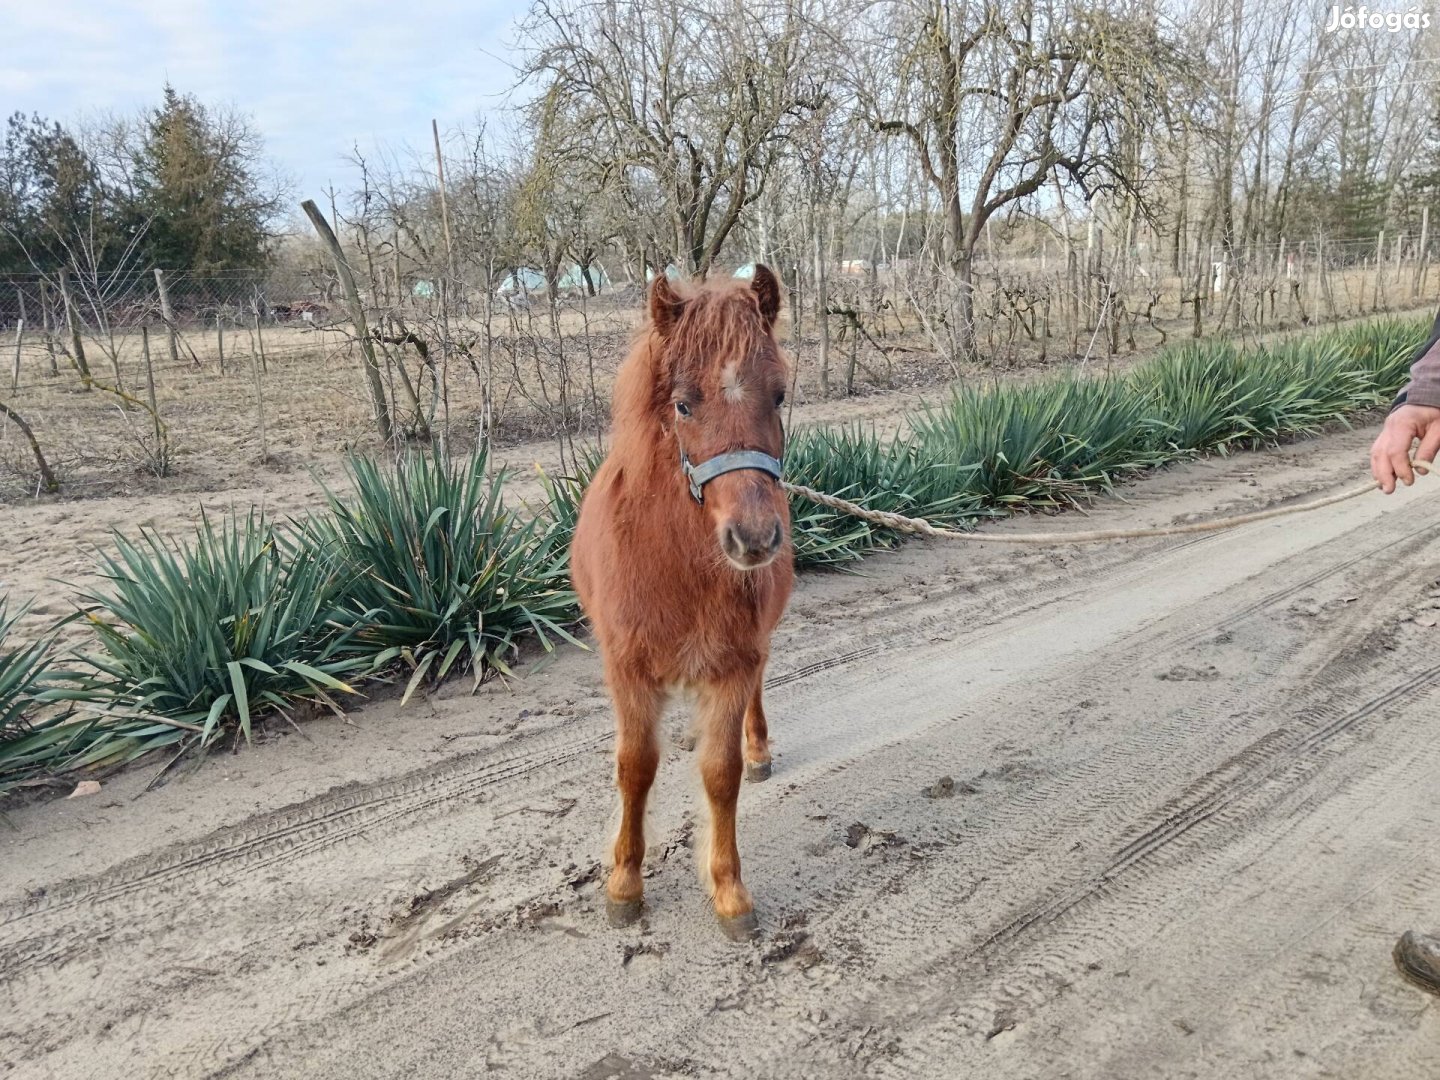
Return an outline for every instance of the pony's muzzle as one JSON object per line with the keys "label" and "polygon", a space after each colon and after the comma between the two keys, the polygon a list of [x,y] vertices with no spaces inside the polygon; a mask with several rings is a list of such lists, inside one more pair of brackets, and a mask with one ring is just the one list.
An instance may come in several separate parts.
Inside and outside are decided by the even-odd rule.
{"label": "pony's muzzle", "polygon": [[732,564],[743,570],[753,570],[768,565],[779,554],[783,541],[782,523],[778,515],[762,517],[757,520],[733,520],[726,523],[721,529],[720,541],[723,552]]}

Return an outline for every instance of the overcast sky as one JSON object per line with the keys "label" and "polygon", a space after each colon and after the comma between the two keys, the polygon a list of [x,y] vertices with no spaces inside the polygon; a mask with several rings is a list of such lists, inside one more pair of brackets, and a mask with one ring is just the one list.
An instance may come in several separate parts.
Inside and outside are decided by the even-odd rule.
{"label": "overcast sky", "polygon": [[497,107],[514,78],[505,61],[513,20],[527,9],[523,0],[41,0],[0,0],[0,36],[8,42],[0,72],[0,108],[6,116],[18,109],[66,122],[98,109],[130,111],[156,104],[166,81],[210,104],[228,103],[251,115],[264,135],[269,156],[294,180],[297,198],[320,196],[331,179],[340,187],[352,178],[343,159],[357,140],[367,149],[380,142],[428,147],[432,116],[444,131]]}

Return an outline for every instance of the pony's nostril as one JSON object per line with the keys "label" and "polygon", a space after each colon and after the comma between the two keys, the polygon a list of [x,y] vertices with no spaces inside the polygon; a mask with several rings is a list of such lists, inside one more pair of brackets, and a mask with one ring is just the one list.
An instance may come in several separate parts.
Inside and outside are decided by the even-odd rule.
{"label": "pony's nostril", "polygon": [[727,554],[733,558],[738,559],[742,558],[746,552],[746,545],[742,539],[738,529],[734,524],[727,524],[722,533],[722,544]]}
{"label": "pony's nostril", "polygon": [[772,552],[779,549],[783,540],[782,532],[780,523],[777,519],[773,532],[769,548]]}

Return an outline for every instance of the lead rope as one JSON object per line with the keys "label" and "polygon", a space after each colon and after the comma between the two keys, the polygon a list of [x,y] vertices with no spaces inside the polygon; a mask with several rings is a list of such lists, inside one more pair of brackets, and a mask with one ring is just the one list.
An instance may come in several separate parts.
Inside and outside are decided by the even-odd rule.
{"label": "lead rope", "polygon": [[[850,501],[800,485],[782,481],[781,486],[790,493],[894,531],[939,539],[994,543],[1045,545],[1090,543],[1113,540],[1151,538],[1220,531],[1259,521],[1308,512],[1337,504],[1378,490],[1378,484],[1373,481],[1333,495],[1294,505],[1247,513],[1211,521],[1144,529],[1114,529],[1061,533],[986,533],[938,527],[924,520],[888,512],[868,509]],[[1417,475],[1428,475],[1431,463],[1411,461]]]}

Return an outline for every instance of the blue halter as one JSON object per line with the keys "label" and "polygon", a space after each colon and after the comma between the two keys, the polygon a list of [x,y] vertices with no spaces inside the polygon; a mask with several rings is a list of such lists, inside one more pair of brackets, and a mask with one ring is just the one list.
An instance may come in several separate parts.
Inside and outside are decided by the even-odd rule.
{"label": "blue halter", "polygon": [[732,451],[715,456],[698,465],[693,464],[682,449],[681,456],[682,471],[688,482],[691,495],[697,503],[703,504],[703,485],[728,472],[751,469],[764,472],[779,480],[782,474],[782,464],[780,460],[760,451],[752,450]]}

